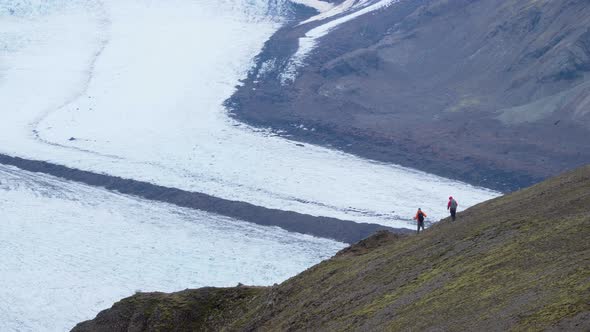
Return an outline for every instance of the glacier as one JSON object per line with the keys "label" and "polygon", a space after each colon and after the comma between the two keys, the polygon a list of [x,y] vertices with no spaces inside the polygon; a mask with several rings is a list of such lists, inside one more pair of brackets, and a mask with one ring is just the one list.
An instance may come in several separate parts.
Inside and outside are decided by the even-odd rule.
{"label": "glacier", "polygon": [[40,174],[0,165],[0,210],[2,214],[2,224],[0,228],[0,283],[4,285],[0,291],[0,331],[65,331],[81,321],[93,318],[99,311],[110,307],[113,303],[138,291],[171,291],[208,286],[229,287],[241,283],[251,285],[270,285],[281,282],[307,268],[331,256],[346,245],[342,243],[285,231],[276,227],[264,227],[217,215],[144,200]]}
{"label": "glacier", "polygon": [[[223,104],[247,74],[267,39],[288,20],[293,8],[287,0],[101,0],[0,0],[0,153],[197,192],[271,208],[413,229],[412,215],[420,205],[434,221],[446,215],[446,197],[451,194],[459,199],[461,209],[497,196],[496,192],[395,165],[375,162],[314,145],[301,146],[268,129],[253,128],[231,119]],[[1,281],[6,286],[0,293],[0,330],[37,331],[64,330],[138,290],[170,291],[203,286],[232,286],[238,283],[266,285],[282,281],[342,249],[343,243],[288,232],[274,227],[263,227],[217,215],[144,200],[40,174],[0,165],[0,208],[3,217],[0,229]],[[379,10],[371,4],[386,2],[348,1],[335,7],[319,1],[298,0],[317,9],[318,30],[311,32],[315,42],[362,11]]]}
{"label": "glacier", "polygon": [[[75,168],[134,179],[278,209],[398,227],[413,227],[409,218],[418,206],[431,209],[432,221],[446,215],[445,202],[449,194],[459,197],[462,209],[496,196],[495,192],[394,165],[381,164],[329,149],[310,145],[301,147],[269,130],[251,128],[229,118],[223,104],[246,74],[264,43],[284,22],[283,14],[289,10],[286,2],[228,0],[222,1],[203,0],[143,1],[138,0],[104,1],[78,0],[52,10],[25,11],[21,16],[4,12],[0,19],[0,43],[12,46],[1,49],[0,82],[0,98],[3,102],[0,127],[0,152],[25,158],[45,160]],[[20,1],[3,0],[1,8]],[[37,2],[59,4],[64,1],[52,0]],[[26,2],[32,8],[36,2]]]}

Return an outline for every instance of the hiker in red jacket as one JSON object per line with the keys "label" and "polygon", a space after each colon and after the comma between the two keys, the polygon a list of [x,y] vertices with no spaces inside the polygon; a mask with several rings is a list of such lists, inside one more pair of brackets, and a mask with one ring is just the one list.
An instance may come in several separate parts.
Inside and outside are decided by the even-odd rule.
{"label": "hiker in red jacket", "polygon": [[452,221],[455,221],[456,219],[456,212],[458,204],[456,200],[451,196],[450,195],[447,207],[447,210],[450,210]]}
{"label": "hiker in red jacket", "polygon": [[417,220],[417,234],[419,234],[420,230],[421,227],[423,231],[425,229],[424,226],[424,221],[427,216],[421,209],[422,208],[418,208],[418,210],[414,218],[412,219]]}

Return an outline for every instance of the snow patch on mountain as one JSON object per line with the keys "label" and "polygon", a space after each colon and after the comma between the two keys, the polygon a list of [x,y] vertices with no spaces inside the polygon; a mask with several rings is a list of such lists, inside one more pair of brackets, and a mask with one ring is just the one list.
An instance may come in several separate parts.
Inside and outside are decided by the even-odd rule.
{"label": "snow patch on mountain", "polygon": [[345,0],[340,4],[336,6],[331,7],[326,10],[321,11],[318,15],[313,16],[301,22],[300,25],[305,24],[311,22],[323,20],[342,14],[354,8],[360,8],[368,4],[373,0]]}
{"label": "snow patch on mountain", "polygon": [[335,6],[332,4],[324,1],[316,0],[291,0],[291,2],[307,6],[313,8],[319,12],[321,13],[329,10],[333,8]]}
{"label": "snow patch on mountain", "polygon": [[324,37],[331,31],[341,25],[358,17],[389,6],[394,3],[399,2],[399,0],[383,0],[375,2],[369,5],[369,0],[347,0],[330,10],[308,19],[300,24],[328,19],[356,8],[356,10],[344,16],[336,18],[325,23],[308,31],[305,36],[300,38],[298,48],[296,52],[291,58],[285,70],[281,75],[281,84],[288,84],[294,81],[297,75],[297,70],[305,64],[305,60],[318,44],[320,38]]}

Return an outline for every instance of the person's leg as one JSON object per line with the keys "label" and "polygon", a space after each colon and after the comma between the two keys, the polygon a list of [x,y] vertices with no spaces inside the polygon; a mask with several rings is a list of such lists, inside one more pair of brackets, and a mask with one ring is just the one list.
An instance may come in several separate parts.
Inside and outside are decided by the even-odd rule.
{"label": "person's leg", "polygon": [[452,221],[455,221],[456,219],[456,209],[452,209],[451,207],[451,213]]}
{"label": "person's leg", "polygon": [[417,221],[417,234],[419,234],[420,230],[420,221]]}

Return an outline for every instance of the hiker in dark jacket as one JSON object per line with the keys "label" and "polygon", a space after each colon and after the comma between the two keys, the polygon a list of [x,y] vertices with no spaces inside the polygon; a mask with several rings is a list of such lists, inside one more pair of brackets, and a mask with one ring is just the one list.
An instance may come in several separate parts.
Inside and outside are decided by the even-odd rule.
{"label": "hiker in dark jacket", "polygon": [[447,207],[447,210],[450,210],[452,221],[455,221],[456,219],[456,212],[458,204],[456,200],[451,196],[450,195],[449,200]]}
{"label": "hiker in dark jacket", "polygon": [[423,231],[425,229],[424,226],[424,221],[427,216],[421,209],[422,208],[418,208],[418,210],[414,218],[412,219],[417,220],[417,234],[419,234],[420,230],[421,227]]}

